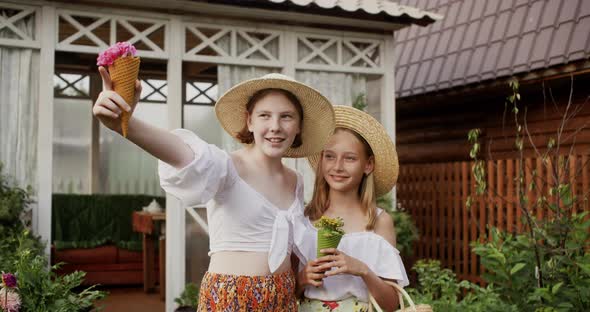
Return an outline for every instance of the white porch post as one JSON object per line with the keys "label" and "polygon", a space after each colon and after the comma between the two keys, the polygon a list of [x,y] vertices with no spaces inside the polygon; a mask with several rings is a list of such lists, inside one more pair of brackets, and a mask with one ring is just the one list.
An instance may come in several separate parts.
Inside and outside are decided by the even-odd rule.
{"label": "white porch post", "polygon": [[[281,47],[280,53],[281,61],[283,65],[282,73],[286,75],[295,79],[296,73],[295,64],[296,66],[297,52],[297,39],[294,32],[289,31],[285,31],[284,35],[281,42],[280,49]],[[284,158],[283,161],[287,166],[297,171],[297,165],[298,163],[296,158]]]}
{"label": "white porch post", "polygon": [[[185,210],[180,201],[167,193],[166,200],[166,263],[165,267],[166,273],[166,312],[173,312],[175,308],[174,299],[180,296],[186,283],[185,231],[186,227],[185,222]],[[167,101],[168,113],[168,125],[169,129],[181,128],[182,124],[182,57],[184,50],[184,34],[182,22],[179,16],[171,17],[170,29],[168,33],[168,45],[169,53],[167,69],[168,95]]]}
{"label": "white porch post", "polygon": [[53,172],[52,164],[53,154],[52,150],[53,144],[53,131],[54,97],[53,82],[55,55],[56,16],[54,7],[46,5],[42,7],[40,24],[44,26],[41,28],[40,37],[41,49],[40,49],[39,96],[39,101],[38,106],[39,110],[38,131],[37,156],[38,179],[37,200],[37,204],[33,214],[33,227],[36,231],[46,243],[45,254],[50,255],[51,234],[52,194],[52,180]]}
{"label": "white porch post", "polygon": [[[395,81],[394,77],[395,65],[394,55],[395,51],[394,35],[392,34],[385,37],[384,50],[383,48],[384,73],[381,80],[381,121],[394,143],[396,143],[396,126],[395,103]],[[396,209],[396,191],[395,186],[391,193],[393,202],[394,209]]]}

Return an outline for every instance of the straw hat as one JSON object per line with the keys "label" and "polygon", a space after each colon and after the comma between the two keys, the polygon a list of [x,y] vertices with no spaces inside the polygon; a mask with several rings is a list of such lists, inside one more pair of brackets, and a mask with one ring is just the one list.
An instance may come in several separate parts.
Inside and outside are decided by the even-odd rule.
{"label": "straw hat", "polygon": [[[385,129],[377,120],[370,115],[353,107],[339,105],[334,107],[336,122],[335,127],[349,129],[357,133],[366,140],[373,152],[375,160],[375,164],[373,173],[374,177],[376,197],[386,194],[392,189],[396,182],[398,177],[399,167],[398,159],[395,146]],[[316,170],[321,154],[317,154],[307,158],[310,164],[314,170]]]}
{"label": "straw hat", "polygon": [[215,110],[217,117],[225,131],[235,138],[238,133],[245,127],[247,114],[246,105],[250,98],[258,91],[271,88],[282,89],[290,92],[298,98],[302,106],[303,112],[303,126],[301,130],[302,146],[295,148],[288,148],[285,157],[304,157],[321,152],[334,129],[334,112],[330,101],[316,90],[285,75],[273,73],[259,78],[248,80],[238,84],[227,91],[220,97],[215,106]]}

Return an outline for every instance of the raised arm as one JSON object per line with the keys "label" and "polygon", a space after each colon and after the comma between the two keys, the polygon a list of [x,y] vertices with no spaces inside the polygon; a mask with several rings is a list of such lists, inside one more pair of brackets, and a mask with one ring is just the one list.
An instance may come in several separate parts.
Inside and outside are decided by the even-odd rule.
{"label": "raised arm", "polygon": [[[159,128],[131,116],[129,123],[129,129],[127,139],[155,157],[177,168],[181,168],[189,164],[194,159],[194,153],[182,140],[175,135],[164,129]],[[130,111],[134,110],[123,99],[120,95],[113,91],[111,79],[106,69],[102,65],[99,69],[103,85],[103,90],[99,95],[93,107],[93,115],[104,125],[108,128],[120,134],[122,133],[120,117],[122,110]],[[141,90],[140,80],[136,81],[135,104],[139,101]]]}

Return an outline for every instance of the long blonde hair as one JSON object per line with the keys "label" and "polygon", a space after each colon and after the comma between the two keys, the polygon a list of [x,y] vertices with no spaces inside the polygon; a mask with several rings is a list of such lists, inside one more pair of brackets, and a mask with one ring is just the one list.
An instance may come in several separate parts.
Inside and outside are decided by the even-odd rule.
{"label": "long blonde hair", "polygon": [[[319,219],[325,212],[329,205],[329,195],[330,187],[322,173],[323,169],[322,164],[324,155],[323,151],[315,171],[316,175],[314,186],[314,191],[310,203],[305,207],[304,214],[313,221]],[[377,215],[376,208],[376,202],[373,172],[368,174],[364,174],[358,189],[358,194],[361,201],[361,207],[364,214],[368,216],[368,221],[365,228],[370,231],[374,229]],[[363,144],[367,158],[373,157],[373,152],[366,140],[357,133],[347,128],[336,128],[336,131],[343,130],[351,133]]]}

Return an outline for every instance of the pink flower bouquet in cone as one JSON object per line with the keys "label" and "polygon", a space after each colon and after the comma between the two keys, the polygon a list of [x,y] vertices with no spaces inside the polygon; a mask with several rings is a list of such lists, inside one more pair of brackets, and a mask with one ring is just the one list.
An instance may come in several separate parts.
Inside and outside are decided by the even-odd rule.
{"label": "pink flower bouquet in cone", "polygon": [[318,220],[314,224],[318,231],[317,240],[317,258],[324,256],[326,255],[319,250],[330,248],[337,248],[341,239],[343,238],[344,232],[342,228],[344,224],[343,220],[340,218],[331,218],[323,216]]}
{"label": "pink flower bouquet in cone", "polygon": [[[97,61],[97,66],[107,66],[113,85],[113,90],[119,94],[133,108],[135,95],[135,83],[138,77],[140,58],[135,56],[137,51],[134,46],[127,42],[118,42],[99,54]],[[121,124],[123,136],[127,138],[128,126],[131,112],[123,111],[121,115]]]}

